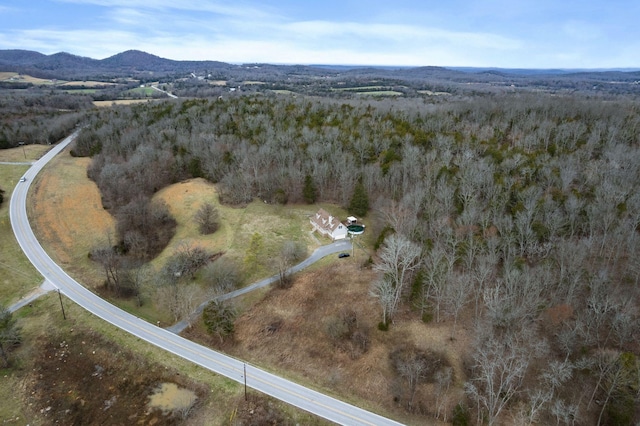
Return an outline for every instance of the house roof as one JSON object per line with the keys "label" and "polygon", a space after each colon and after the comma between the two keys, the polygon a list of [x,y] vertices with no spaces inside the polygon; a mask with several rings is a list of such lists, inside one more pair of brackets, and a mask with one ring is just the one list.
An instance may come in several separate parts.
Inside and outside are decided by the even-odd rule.
{"label": "house roof", "polygon": [[321,208],[313,217],[312,215],[311,221],[315,223],[319,227],[326,230],[332,232],[337,229],[341,222],[327,212]]}

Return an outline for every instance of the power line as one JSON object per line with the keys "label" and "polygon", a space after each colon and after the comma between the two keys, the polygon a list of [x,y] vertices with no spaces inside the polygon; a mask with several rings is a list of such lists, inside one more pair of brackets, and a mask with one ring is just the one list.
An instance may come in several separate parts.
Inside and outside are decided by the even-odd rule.
{"label": "power line", "polygon": [[0,262],[0,267],[4,267],[4,268],[9,270],[15,273],[24,277],[24,278],[28,278],[30,279],[33,277],[32,276],[18,269],[17,269],[10,265]]}

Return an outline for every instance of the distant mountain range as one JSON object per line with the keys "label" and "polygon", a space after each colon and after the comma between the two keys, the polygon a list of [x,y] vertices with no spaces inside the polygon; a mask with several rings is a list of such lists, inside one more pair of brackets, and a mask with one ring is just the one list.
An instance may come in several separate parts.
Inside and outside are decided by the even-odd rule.
{"label": "distant mountain range", "polygon": [[95,77],[99,76],[110,77],[120,77],[144,74],[166,74],[186,72],[192,72],[196,70],[228,70],[235,67],[222,62],[212,61],[176,61],[162,58],[145,52],[134,50],[129,50],[101,60],[78,56],[64,52],[48,55],[37,52],[25,50],[0,50],[0,71],[12,71],[33,74],[38,77],[59,78],[67,78],[75,76]]}
{"label": "distant mountain range", "polygon": [[411,81],[425,80],[460,83],[475,82],[489,84],[529,84],[533,81],[581,81],[588,84],[600,82],[604,83],[619,82],[633,84],[640,81],[640,71],[636,69],[584,70],[560,70],[447,67],[392,67],[328,65],[314,65],[232,64],[216,61],[177,61],[163,58],[141,51],[129,50],[101,60],[83,57],[63,52],[49,55],[27,50],[0,50],[0,71],[12,71],[44,78],[70,79],[111,78],[125,77],[148,78],[194,74],[211,76],[219,79],[259,77],[268,80],[282,79],[283,76],[299,79],[338,76],[342,78],[381,78]]}

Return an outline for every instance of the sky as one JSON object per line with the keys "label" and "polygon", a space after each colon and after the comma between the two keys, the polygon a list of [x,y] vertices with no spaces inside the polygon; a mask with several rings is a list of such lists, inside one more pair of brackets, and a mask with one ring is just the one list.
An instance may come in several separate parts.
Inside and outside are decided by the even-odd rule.
{"label": "sky", "polygon": [[65,51],[80,56],[102,59],[130,49],[140,50],[165,58],[176,60],[214,60],[232,63],[317,64],[408,66],[453,66],[522,68],[640,68],[640,0],[321,0],[49,0],[0,0],[0,49],[27,49],[49,54]]}

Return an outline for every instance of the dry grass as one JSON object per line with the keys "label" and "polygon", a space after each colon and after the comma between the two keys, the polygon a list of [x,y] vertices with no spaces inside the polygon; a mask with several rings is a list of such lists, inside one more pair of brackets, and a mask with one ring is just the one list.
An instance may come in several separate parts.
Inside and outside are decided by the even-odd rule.
{"label": "dry grass", "polygon": [[52,147],[48,145],[32,144],[31,144],[9,149],[4,149],[0,150],[0,162],[14,162],[18,163],[27,162],[31,162],[37,160],[49,150]]}
{"label": "dry grass", "polygon": [[[226,342],[220,347],[236,356],[353,403],[410,424],[423,424],[433,420],[428,416],[411,414],[393,401],[393,387],[397,377],[389,362],[389,353],[401,344],[412,343],[420,349],[443,353],[447,361],[454,369],[454,378],[457,384],[464,382],[464,371],[460,355],[468,343],[468,335],[461,326],[455,341],[450,340],[450,324],[428,325],[413,319],[415,314],[401,313],[389,333],[377,330],[380,313],[377,302],[368,295],[370,283],[376,277],[372,271],[360,269],[357,262],[350,260],[345,262],[333,262],[324,268],[298,275],[293,287],[288,290],[273,290],[252,306],[243,306],[244,312],[236,322],[236,330],[233,342]],[[370,347],[366,353],[359,355],[334,342],[327,333],[327,324],[348,308],[356,312],[359,329],[367,332],[370,338]],[[435,401],[433,385],[425,384],[420,386],[419,393],[425,401]],[[219,345],[195,328],[189,331],[192,338],[206,340],[215,345]],[[450,401],[458,402],[461,388],[456,387],[449,392]]]}
{"label": "dry grass", "polygon": [[43,79],[24,74],[20,74],[9,72],[4,72],[0,74],[0,80],[4,80],[8,79],[13,78],[13,81],[31,83],[37,85],[50,85],[55,84],[60,82],[48,79]]}
{"label": "dry grass", "polygon": [[70,86],[72,87],[77,86],[92,87],[113,86],[117,84],[115,83],[110,82],[92,81],[70,81],[60,85],[63,86]]}
{"label": "dry grass", "polygon": [[73,158],[65,151],[51,162],[36,180],[30,200],[29,213],[32,226],[49,254],[66,270],[86,284],[96,286],[101,280],[96,267],[87,257],[90,250],[95,246],[108,240],[109,235],[114,234],[114,219],[102,207],[100,196],[97,186],[86,177],[86,169],[91,159],[86,158]]}
{"label": "dry grass", "polygon": [[13,77],[18,76],[18,74],[14,72],[0,72],[0,81],[7,80]]}
{"label": "dry grass", "polygon": [[114,105],[129,105],[148,102],[152,102],[157,100],[151,99],[132,99],[130,100],[118,100],[98,101],[94,101],[93,104],[98,107],[110,107]]}
{"label": "dry grass", "polygon": [[[242,208],[226,206],[219,203],[215,186],[202,179],[192,179],[163,189],[156,194],[157,198],[164,200],[178,223],[176,234],[166,249],[153,263],[158,267],[182,243],[186,242],[203,247],[211,252],[223,252],[228,256],[242,262],[253,233],[259,233],[263,238],[263,246],[258,256],[259,265],[245,277],[247,284],[276,273],[276,267],[272,260],[278,255],[281,246],[287,239],[303,242],[311,250],[317,245],[309,235],[310,228],[307,218],[311,211],[307,206],[291,206],[286,208],[255,201]],[[219,213],[220,227],[213,235],[201,236],[193,219],[196,212],[205,202],[215,206]]]}

